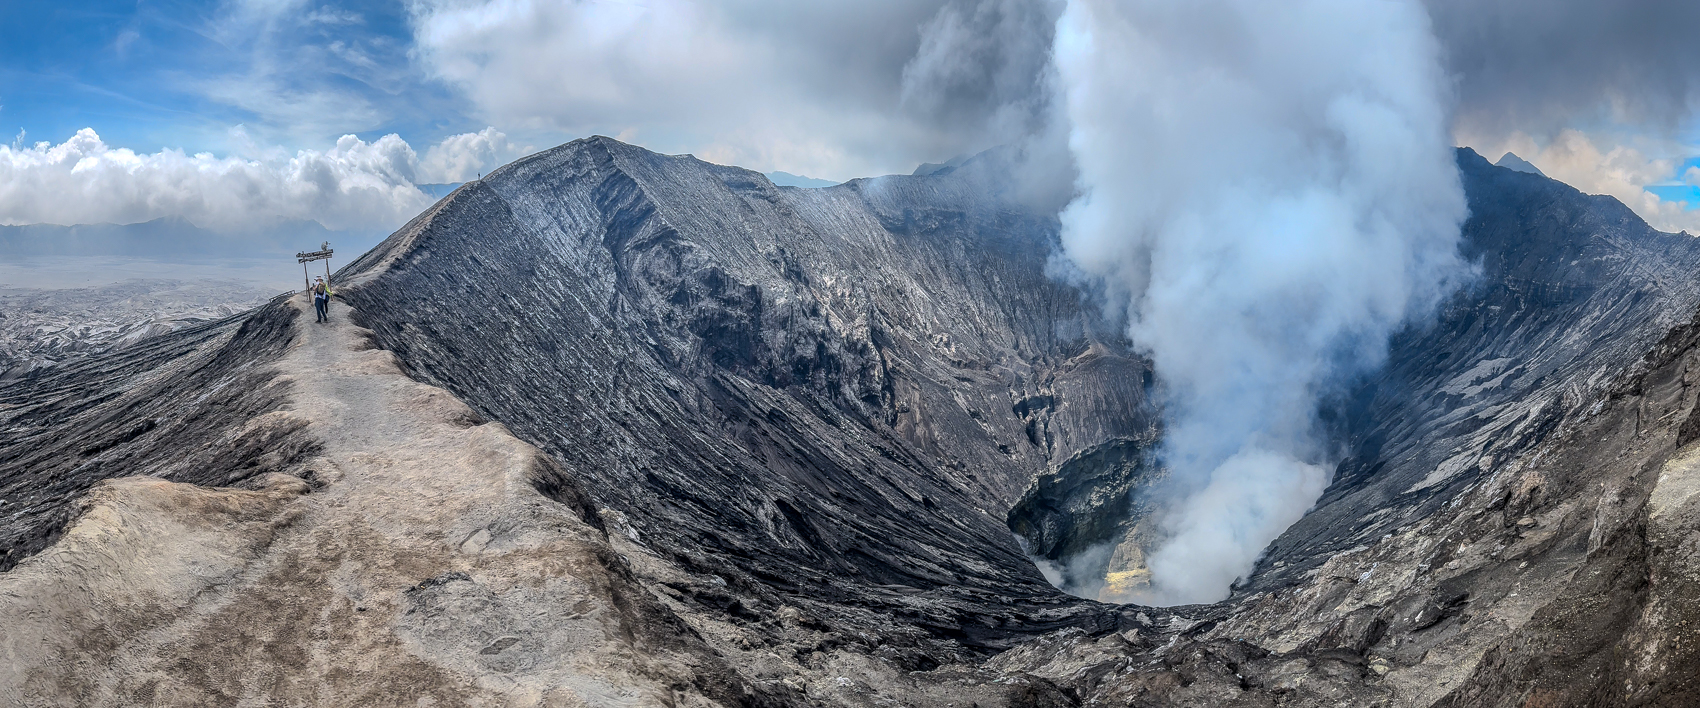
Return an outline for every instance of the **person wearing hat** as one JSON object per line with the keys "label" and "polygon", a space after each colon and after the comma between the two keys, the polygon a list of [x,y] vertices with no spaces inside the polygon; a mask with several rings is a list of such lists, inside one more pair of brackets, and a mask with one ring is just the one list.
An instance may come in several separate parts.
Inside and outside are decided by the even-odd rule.
{"label": "person wearing hat", "polygon": [[317,317],[317,322],[328,322],[328,306],[330,297],[334,292],[325,281],[324,276],[317,276],[315,283],[310,291],[313,295],[313,301]]}

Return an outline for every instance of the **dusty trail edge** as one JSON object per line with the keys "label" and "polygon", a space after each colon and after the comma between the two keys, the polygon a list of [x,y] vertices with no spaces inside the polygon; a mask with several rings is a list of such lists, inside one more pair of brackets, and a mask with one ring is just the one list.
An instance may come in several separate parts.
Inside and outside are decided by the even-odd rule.
{"label": "dusty trail edge", "polygon": [[[245,489],[199,487],[146,477],[113,478],[94,487],[83,501],[85,510],[55,545],[0,577],[0,703],[12,705],[702,705],[746,702],[750,690],[690,629],[638,584],[552,460],[442,390],[407,378],[390,352],[374,348],[370,332],[351,323],[352,309],[336,302],[328,324],[315,323],[305,295],[293,298],[295,340],[268,385],[288,385],[290,404],[246,425],[304,421],[323,451],[293,475],[268,473]],[[567,487],[550,500],[538,491],[539,481]]]}

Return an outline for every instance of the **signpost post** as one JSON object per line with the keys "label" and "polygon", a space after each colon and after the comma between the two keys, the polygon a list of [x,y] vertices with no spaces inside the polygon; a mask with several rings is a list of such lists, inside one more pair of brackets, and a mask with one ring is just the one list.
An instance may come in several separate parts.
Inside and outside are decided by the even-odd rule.
{"label": "signpost post", "polygon": [[329,260],[333,254],[333,250],[329,246],[328,242],[322,242],[321,250],[312,252],[297,252],[298,260],[303,266],[305,290],[310,290],[312,288],[306,264],[313,261],[324,260],[326,271],[325,278],[328,284],[330,277]]}

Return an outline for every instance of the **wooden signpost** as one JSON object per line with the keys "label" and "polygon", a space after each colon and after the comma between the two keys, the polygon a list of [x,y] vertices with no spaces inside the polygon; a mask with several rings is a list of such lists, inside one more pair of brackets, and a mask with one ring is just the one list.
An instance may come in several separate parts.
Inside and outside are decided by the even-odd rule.
{"label": "wooden signpost", "polygon": [[306,264],[313,261],[324,260],[326,269],[325,278],[328,284],[330,277],[329,260],[333,254],[333,250],[329,246],[328,242],[322,242],[321,250],[312,252],[300,252],[296,254],[299,262],[303,265],[304,281],[307,291],[312,288]]}

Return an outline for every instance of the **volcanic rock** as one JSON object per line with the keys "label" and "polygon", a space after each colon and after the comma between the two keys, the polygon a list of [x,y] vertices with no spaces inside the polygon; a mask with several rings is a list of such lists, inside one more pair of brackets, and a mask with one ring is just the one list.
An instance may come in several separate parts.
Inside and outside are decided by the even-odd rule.
{"label": "volcanic rock", "polygon": [[1694,556],[1700,354],[1700,246],[1650,229],[1620,204],[1459,152],[1472,210],[1464,250],[1482,272],[1437,318],[1396,337],[1388,365],[1323,411],[1347,458],[1318,506],[1278,540],[1225,603],[1146,609],[1071,597],[1053,588],[1025,553],[1060,562],[1127,539],[1103,572],[1137,572],[1161,426],[1147,395],[1154,376],[1087,292],[1050,276],[1059,222],[999,188],[1010,156],[994,151],[931,174],[859,180],[823,189],[778,188],[759,174],[593,138],[537,154],[463,186],[343,271],[331,324],[307,323],[299,297],[0,385],[0,530],[11,569],[0,575],[0,696],[27,704],[402,703],[597,705],[1551,705],[1676,703],[1695,689]]}

